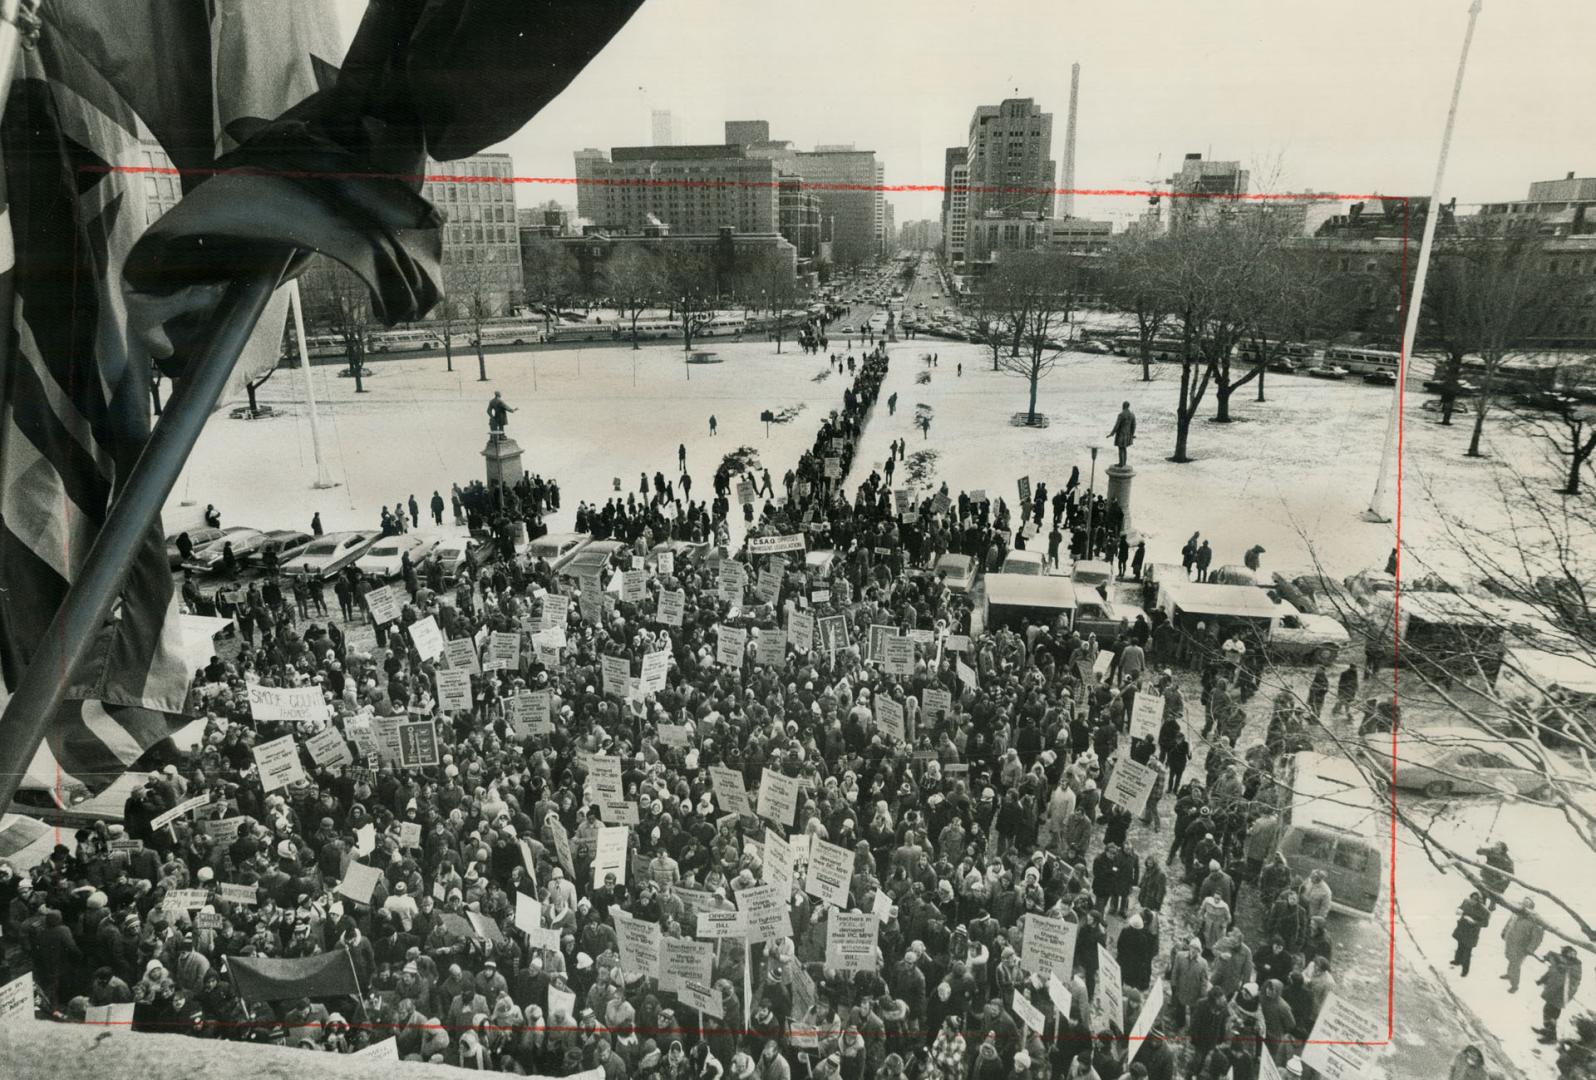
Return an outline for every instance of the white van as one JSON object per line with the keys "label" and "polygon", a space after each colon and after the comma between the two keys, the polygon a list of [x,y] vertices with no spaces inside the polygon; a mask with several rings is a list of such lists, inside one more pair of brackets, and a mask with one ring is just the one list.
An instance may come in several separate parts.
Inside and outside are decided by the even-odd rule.
{"label": "white van", "polygon": [[1374,792],[1362,771],[1345,757],[1303,752],[1291,756],[1284,780],[1291,801],[1283,814],[1278,848],[1293,872],[1305,878],[1315,870],[1323,870],[1333,893],[1335,909],[1346,914],[1368,918],[1378,910],[1389,861],[1385,848],[1390,844],[1390,805]]}

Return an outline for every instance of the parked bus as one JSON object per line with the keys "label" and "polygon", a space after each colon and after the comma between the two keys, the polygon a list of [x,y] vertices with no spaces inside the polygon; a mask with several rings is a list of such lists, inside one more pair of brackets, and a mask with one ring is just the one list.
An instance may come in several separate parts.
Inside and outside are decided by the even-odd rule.
{"label": "parked bus", "polygon": [[1330,347],[1325,350],[1324,361],[1326,366],[1340,367],[1351,373],[1364,376],[1366,381],[1393,383],[1401,369],[1401,358],[1399,353],[1385,350],[1347,347]]}
{"label": "parked bus", "polygon": [[588,341],[612,341],[617,335],[617,327],[609,324],[585,323],[557,324],[545,333],[544,338],[550,342]]}
{"label": "parked bus", "polygon": [[[1318,360],[1318,350],[1310,345],[1294,342],[1283,342],[1272,345],[1268,351],[1270,358],[1268,366],[1272,371],[1288,373],[1299,371],[1313,365]],[[1236,358],[1238,362],[1249,364],[1256,363],[1256,353],[1251,342],[1244,342],[1237,347]]]}

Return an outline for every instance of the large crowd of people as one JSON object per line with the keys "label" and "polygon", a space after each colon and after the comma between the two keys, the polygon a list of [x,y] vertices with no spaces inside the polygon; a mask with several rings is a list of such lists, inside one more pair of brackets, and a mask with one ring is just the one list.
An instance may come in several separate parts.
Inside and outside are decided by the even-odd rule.
{"label": "large crowd of people", "polygon": [[[397,621],[376,625],[369,580],[340,576],[334,616],[316,584],[250,586],[237,654],[196,673],[193,702],[207,722],[202,744],[147,775],[118,823],[87,826],[39,866],[0,869],[0,909],[10,965],[30,967],[48,1016],[71,1021],[107,1005],[131,1004],[132,1027],[350,1053],[391,1039],[395,1057],[522,1074],[603,1073],[602,1080],[1098,1080],[1260,1077],[1263,1056],[1285,1076],[1306,1073],[1299,1052],[1337,978],[1328,883],[1296,875],[1272,849],[1280,795],[1269,750],[1233,751],[1250,670],[1220,644],[1139,620],[1105,666],[1096,639],[1042,622],[972,634],[970,598],[934,569],[943,553],[967,553],[991,568],[1026,541],[1128,561],[1116,507],[1083,493],[1078,476],[1016,508],[926,482],[907,496],[875,469],[848,490],[889,362],[884,344],[848,364],[844,398],[774,494],[769,476],[746,478],[764,503],[739,554],[723,549],[743,468],[730,457],[718,467],[711,501],[693,502],[685,473],[578,511],[584,531],[625,542],[595,578],[567,579],[546,561],[514,557],[514,521],[536,528],[559,503],[556,483],[454,490],[454,513],[492,536],[501,557],[447,580],[433,568],[407,570]],[[251,704],[254,686],[310,689],[326,706],[299,720],[264,719]],[[774,886],[785,923],[761,936],[748,918],[728,937],[703,937],[700,917],[754,909]],[[1123,759],[1156,769],[1156,787],[1139,815],[1102,797]],[[873,913],[870,962],[843,964],[828,951],[832,921]],[[1031,915],[1073,925],[1073,954],[1038,968]],[[709,941],[702,983],[667,973],[665,942]],[[1163,698],[1158,737],[1129,739],[1136,697]],[[815,888],[824,843],[852,852],[851,877]],[[290,735],[302,779],[254,752]],[[431,720],[430,750],[397,746],[396,725]],[[467,670],[470,705],[444,708],[446,676]],[[1149,1029],[1128,1038],[1157,984],[1166,1002]],[[435,655],[419,630],[431,620],[451,647]],[[272,969],[276,994],[238,975]],[[608,844],[624,825],[624,855]]]}

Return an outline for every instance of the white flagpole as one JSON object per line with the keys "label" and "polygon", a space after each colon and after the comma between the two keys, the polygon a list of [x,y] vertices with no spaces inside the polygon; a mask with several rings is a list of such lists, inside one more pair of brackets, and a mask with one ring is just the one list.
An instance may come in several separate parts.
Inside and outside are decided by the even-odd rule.
{"label": "white flagpole", "polygon": [[290,298],[300,365],[303,374],[316,469],[316,479],[313,485],[314,489],[326,489],[338,486],[328,478],[323,458],[319,430],[319,420],[305,332],[299,283],[297,279],[290,283]]}
{"label": "white flagpole", "polygon": [[1389,477],[1396,454],[1396,443],[1407,370],[1412,358],[1436,226],[1441,213],[1442,186],[1468,58],[1482,1],[1473,0],[1456,72],[1422,236],[1413,288],[1409,300],[1398,372],[1388,419],[1377,482],[1368,508],[1361,515],[1364,521],[1384,523],[1392,520],[1384,511]]}

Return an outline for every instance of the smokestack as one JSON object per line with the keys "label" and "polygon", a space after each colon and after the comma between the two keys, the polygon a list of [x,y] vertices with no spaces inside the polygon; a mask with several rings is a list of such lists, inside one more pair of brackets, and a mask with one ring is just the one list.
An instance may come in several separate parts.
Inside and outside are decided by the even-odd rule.
{"label": "smokestack", "polygon": [[1076,179],[1076,130],[1080,67],[1079,63],[1073,63],[1063,163],[1063,176],[1061,186],[1065,189],[1061,209],[1063,217],[1072,217],[1074,208],[1074,191]]}

